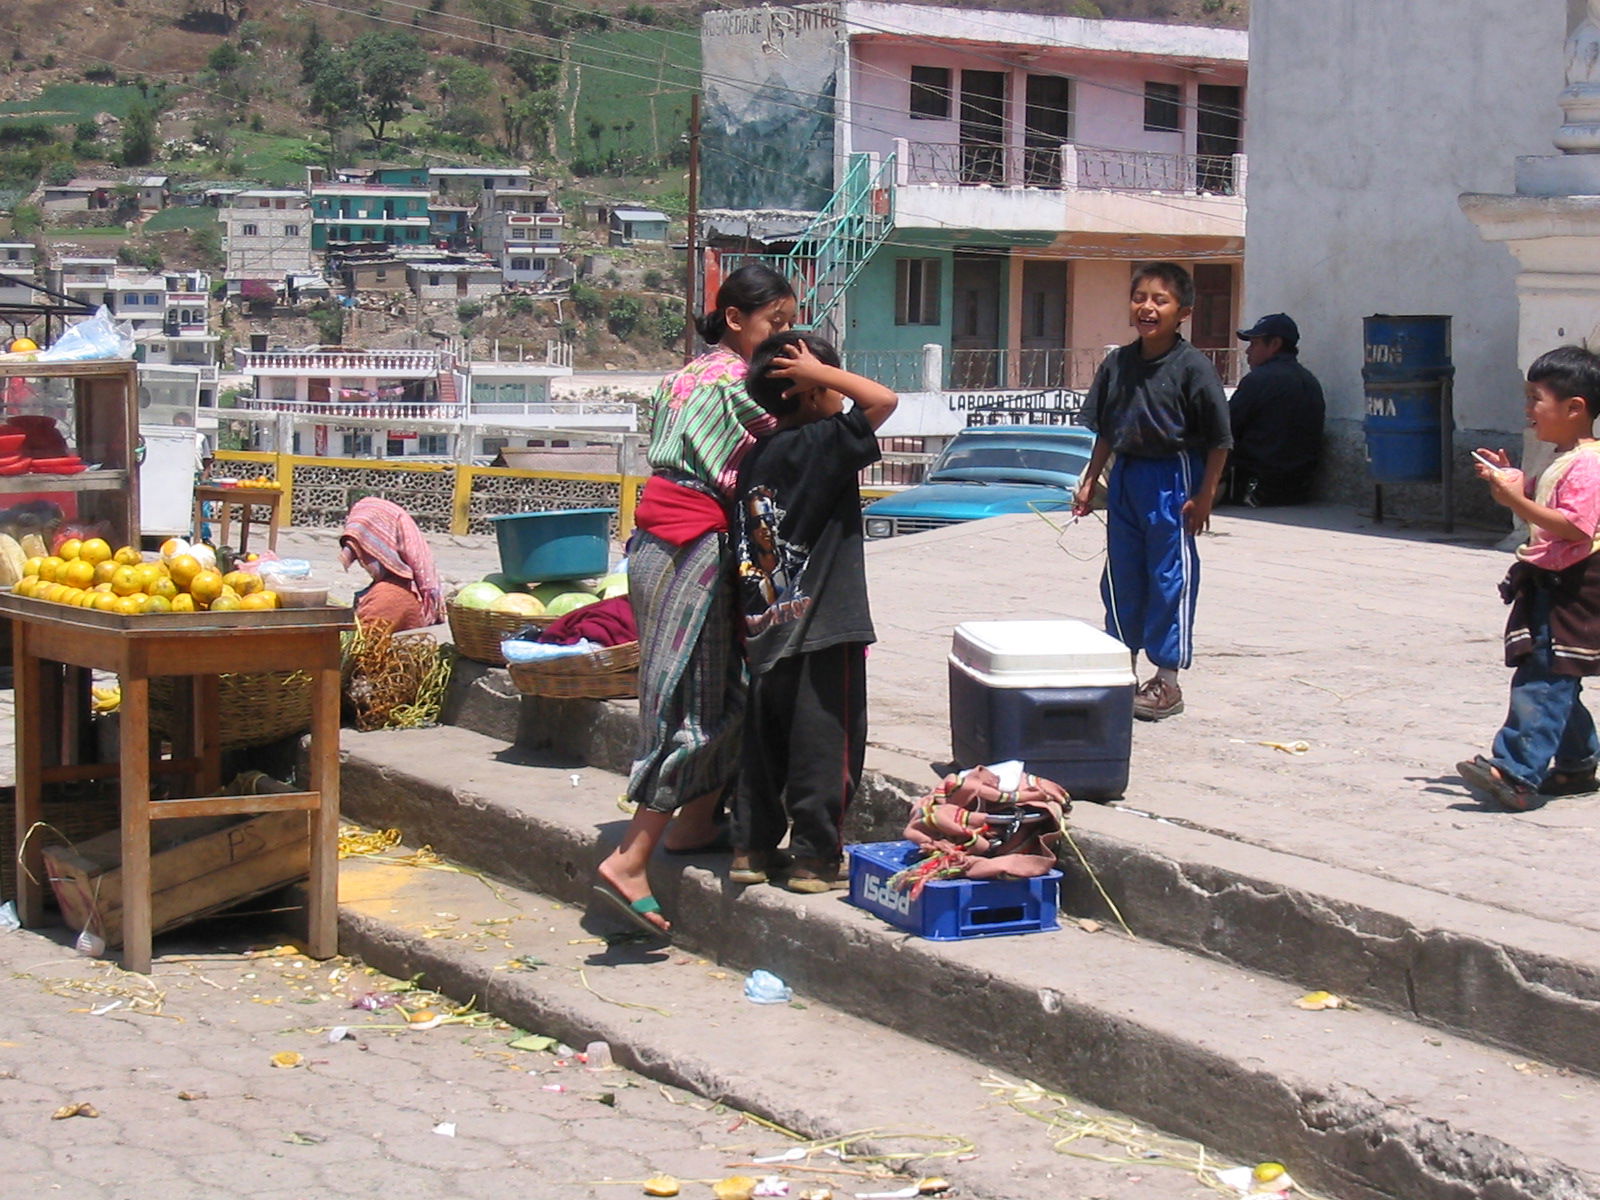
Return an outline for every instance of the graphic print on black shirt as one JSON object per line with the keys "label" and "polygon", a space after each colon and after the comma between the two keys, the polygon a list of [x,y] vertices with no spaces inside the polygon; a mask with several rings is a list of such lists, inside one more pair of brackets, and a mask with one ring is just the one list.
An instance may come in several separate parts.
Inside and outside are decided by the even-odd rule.
{"label": "graphic print on black shirt", "polygon": [[739,571],[747,636],[759,635],[773,626],[800,619],[810,610],[811,598],[798,589],[810,550],[807,546],[792,544],[782,539],[780,532],[785,515],[770,487],[756,486],[740,499],[743,506],[741,526],[746,532],[740,546]]}
{"label": "graphic print on black shirt", "polygon": [[853,410],[808,425],[782,430],[759,440],[741,464],[735,505],[740,609],[749,669],[760,674],[781,658],[846,642],[875,640],[867,600],[858,473],[880,457],[875,433],[862,414]]}

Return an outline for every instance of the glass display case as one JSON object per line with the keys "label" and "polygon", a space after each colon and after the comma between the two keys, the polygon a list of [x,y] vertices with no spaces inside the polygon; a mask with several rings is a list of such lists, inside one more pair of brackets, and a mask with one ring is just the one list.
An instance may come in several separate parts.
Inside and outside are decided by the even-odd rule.
{"label": "glass display case", "polygon": [[18,538],[38,533],[47,545],[64,530],[68,536],[103,537],[114,546],[139,545],[137,367],[131,359],[65,363],[0,363],[0,531]]}

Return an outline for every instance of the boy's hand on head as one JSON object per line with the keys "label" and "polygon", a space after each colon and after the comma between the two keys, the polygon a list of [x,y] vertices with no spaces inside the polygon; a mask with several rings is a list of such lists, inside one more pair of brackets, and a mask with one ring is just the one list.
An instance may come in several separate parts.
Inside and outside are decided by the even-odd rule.
{"label": "boy's hand on head", "polygon": [[810,390],[817,385],[817,371],[827,369],[805,342],[797,342],[782,348],[774,357],[773,365],[768,372],[771,376],[792,380],[792,385],[784,392],[784,396],[792,396]]}

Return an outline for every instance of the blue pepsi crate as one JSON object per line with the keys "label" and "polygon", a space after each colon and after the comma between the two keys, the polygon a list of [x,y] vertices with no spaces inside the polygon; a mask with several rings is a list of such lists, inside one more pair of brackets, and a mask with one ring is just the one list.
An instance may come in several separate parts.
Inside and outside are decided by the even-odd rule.
{"label": "blue pepsi crate", "polygon": [[1058,928],[1059,869],[1035,878],[1010,880],[945,879],[929,882],[914,900],[909,887],[900,892],[888,885],[891,877],[918,861],[917,847],[910,840],[850,845],[849,902],[897,927],[930,940],[940,941],[1050,931]]}

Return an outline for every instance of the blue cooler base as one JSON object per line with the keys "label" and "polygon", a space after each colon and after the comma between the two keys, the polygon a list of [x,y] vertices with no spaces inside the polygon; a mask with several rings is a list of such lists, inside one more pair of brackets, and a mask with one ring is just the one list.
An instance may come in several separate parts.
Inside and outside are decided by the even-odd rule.
{"label": "blue cooler base", "polygon": [[888,882],[893,875],[918,861],[916,847],[910,840],[849,846],[849,902],[896,927],[930,940],[955,940],[1056,930],[1058,926],[1058,895],[1061,872],[1054,869],[1039,878],[1013,880],[938,880],[928,883],[914,900],[909,889],[897,892]]}
{"label": "blue cooler base", "polygon": [[1077,800],[1110,800],[1122,798],[1129,780],[1134,687],[997,688],[988,686],[951,664],[949,671],[949,696],[952,749],[956,764],[963,769],[1011,760],[1023,760],[1027,772],[1055,782]]}

